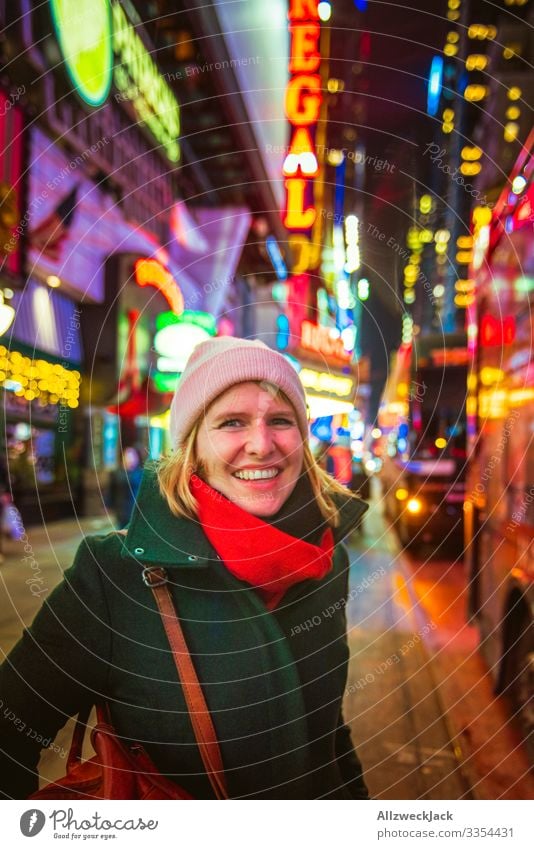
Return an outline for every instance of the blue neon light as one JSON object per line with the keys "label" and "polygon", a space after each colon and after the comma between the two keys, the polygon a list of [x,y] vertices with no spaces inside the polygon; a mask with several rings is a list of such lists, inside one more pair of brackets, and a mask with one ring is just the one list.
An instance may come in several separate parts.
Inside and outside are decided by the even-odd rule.
{"label": "blue neon light", "polygon": [[368,4],[368,0],[354,0],[356,8],[359,10],[357,11],[365,12],[367,9]]}
{"label": "blue neon light", "polygon": [[335,180],[334,203],[334,221],[343,221],[345,192],[345,183],[346,161],[344,156],[342,161],[335,169]]}
{"label": "blue neon light", "polygon": [[440,96],[442,88],[443,72],[443,58],[439,56],[435,56],[432,61],[430,71],[428,83],[427,110],[429,115],[436,115],[438,110]]}
{"label": "blue neon light", "polygon": [[275,237],[271,235],[266,238],[266,248],[276,273],[278,279],[284,281],[288,278],[288,271]]}
{"label": "blue neon light", "polygon": [[284,351],[288,348],[289,342],[289,330],[290,332],[289,320],[285,314],[280,314],[277,318],[276,323],[277,329],[276,344],[279,351]]}
{"label": "blue neon light", "polygon": [[332,438],[332,416],[328,416],[326,417],[318,417],[311,425],[310,430],[313,436],[322,441],[330,442]]}

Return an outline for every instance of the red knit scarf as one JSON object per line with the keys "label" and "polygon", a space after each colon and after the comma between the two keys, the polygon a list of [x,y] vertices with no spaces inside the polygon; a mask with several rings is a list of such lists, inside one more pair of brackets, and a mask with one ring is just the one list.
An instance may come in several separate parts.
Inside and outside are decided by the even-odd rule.
{"label": "red knit scarf", "polygon": [[236,577],[254,586],[269,610],[275,608],[290,587],[306,579],[321,580],[331,569],[334,544],[333,534],[330,528],[325,531],[319,545],[314,545],[284,532],[242,509],[212,488],[194,474],[191,479],[191,491],[198,503],[200,523],[206,536],[230,572]]}

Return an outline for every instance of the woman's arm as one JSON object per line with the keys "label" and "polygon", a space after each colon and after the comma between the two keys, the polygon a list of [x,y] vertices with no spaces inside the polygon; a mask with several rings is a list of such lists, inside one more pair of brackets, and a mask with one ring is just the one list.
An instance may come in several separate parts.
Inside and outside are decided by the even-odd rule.
{"label": "woman's arm", "polygon": [[111,633],[99,568],[88,539],[84,540],[78,549],[73,566],[65,573],[64,580],[53,592],[0,668],[0,798],[26,798],[38,788],[37,766],[42,748],[48,746],[67,719],[105,693],[111,642]]}
{"label": "woman's arm", "polygon": [[335,751],[338,764],[345,788],[353,799],[369,799],[368,791],[363,776],[362,766],[353,746],[349,727],[344,723],[341,711],[336,733],[335,746]]}
{"label": "woman's arm", "polygon": [[[342,707],[340,709],[335,738],[335,753],[343,782],[346,789],[353,799],[369,799],[369,794],[363,776],[362,766],[353,746],[349,727],[344,723]],[[350,562],[347,549],[343,544],[339,546],[344,555],[345,575],[345,600],[348,596]],[[346,605],[341,612],[343,633],[347,634]],[[348,673],[349,644],[347,636],[345,636],[346,659],[346,668],[345,677]]]}

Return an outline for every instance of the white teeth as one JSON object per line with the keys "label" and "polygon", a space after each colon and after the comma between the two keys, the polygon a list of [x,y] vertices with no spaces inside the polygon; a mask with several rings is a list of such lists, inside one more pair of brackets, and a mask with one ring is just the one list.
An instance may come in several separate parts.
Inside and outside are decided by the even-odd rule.
{"label": "white teeth", "polygon": [[279,473],[279,469],[265,469],[263,470],[245,470],[239,471],[233,474],[238,478],[245,480],[249,480],[270,479],[276,477]]}

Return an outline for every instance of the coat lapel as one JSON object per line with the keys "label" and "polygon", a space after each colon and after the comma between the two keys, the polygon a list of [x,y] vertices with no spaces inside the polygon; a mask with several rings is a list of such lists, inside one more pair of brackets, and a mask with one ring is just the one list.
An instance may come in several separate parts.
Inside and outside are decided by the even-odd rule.
{"label": "coat lapel", "polygon": [[132,557],[143,563],[158,564],[196,568],[209,565],[209,560],[217,560],[217,555],[205,536],[199,523],[185,518],[177,517],[171,512],[166,501],[160,493],[156,472],[152,467],[147,467],[144,473],[137,499],[124,543],[123,557]]}

